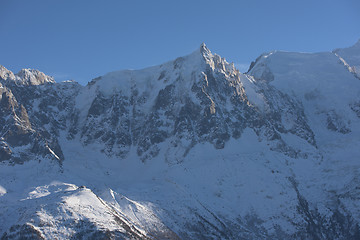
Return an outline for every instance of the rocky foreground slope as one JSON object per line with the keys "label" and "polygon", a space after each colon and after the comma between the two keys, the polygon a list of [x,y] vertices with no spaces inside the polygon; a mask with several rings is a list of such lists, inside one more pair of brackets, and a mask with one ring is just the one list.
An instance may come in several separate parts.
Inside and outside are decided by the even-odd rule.
{"label": "rocky foreground slope", "polygon": [[358,69],[360,65],[360,41],[352,47],[321,53],[296,53],[275,51],[261,55],[250,67],[248,73],[243,74],[221,57],[213,53],[203,44],[194,53],[160,65],[144,69],[113,72],[93,80],[84,87],[73,81],[57,83],[50,77],[36,70],[25,69],[15,74],[0,65],[0,236],[4,239],[33,238],[115,239],[360,239],[360,181],[359,177],[360,135],[360,83]]}

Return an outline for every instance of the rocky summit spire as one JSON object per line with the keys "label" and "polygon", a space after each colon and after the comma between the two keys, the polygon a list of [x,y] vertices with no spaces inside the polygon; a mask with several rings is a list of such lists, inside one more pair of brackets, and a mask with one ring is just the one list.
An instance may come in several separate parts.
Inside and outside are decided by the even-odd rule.
{"label": "rocky summit spire", "polygon": [[205,43],[202,43],[200,46],[200,52],[203,56],[207,56],[211,55],[211,52],[207,47]]}

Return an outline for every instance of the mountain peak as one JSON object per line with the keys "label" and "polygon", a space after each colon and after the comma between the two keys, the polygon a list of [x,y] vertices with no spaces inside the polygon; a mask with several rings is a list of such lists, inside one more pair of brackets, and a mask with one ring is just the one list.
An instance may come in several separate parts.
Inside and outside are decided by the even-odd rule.
{"label": "mountain peak", "polygon": [[200,52],[204,57],[207,56],[212,56],[212,54],[208,47],[207,47],[205,43],[202,43],[200,46]]}
{"label": "mountain peak", "polygon": [[29,85],[39,85],[49,83],[55,83],[55,82],[54,78],[49,76],[38,70],[34,69],[22,69],[16,74],[20,79],[22,84]]}
{"label": "mountain peak", "polygon": [[202,51],[209,51],[209,50],[204,42],[202,44],[201,42],[200,49]]}
{"label": "mountain peak", "polygon": [[1,64],[0,66],[0,78],[4,79],[5,80],[9,78],[11,79],[15,79],[15,77],[13,73],[9,70],[3,66]]}
{"label": "mountain peak", "polygon": [[15,74],[11,71],[5,68],[4,66],[0,65],[0,78],[6,81],[13,82],[18,85],[38,85],[50,83],[55,83],[55,81],[53,77],[49,76],[38,70],[32,69],[22,69],[16,74]]}

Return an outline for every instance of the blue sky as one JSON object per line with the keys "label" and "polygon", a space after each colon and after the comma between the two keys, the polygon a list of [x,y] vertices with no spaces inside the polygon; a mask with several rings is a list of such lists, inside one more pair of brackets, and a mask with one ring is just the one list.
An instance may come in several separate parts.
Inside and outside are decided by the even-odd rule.
{"label": "blue sky", "polygon": [[96,77],[111,71],[126,69],[137,69],[159,64],[190,53],[197,49],[203,41],[209,49],[241,67],[246,66],[263,52],[277,50],[311,52],[329,51],[335,48],[351,46],[360,38],[360,0],[304,0],[300,1],[290,0],[255,0],[241,1],[211,0],[203,1],[143,0],[119,1],[43,0],[25,1],[11,0],[0,0],[0,64],[16,73],[22,68],[34,68],[53,76],[58,81],[73,79],[83,84]]}

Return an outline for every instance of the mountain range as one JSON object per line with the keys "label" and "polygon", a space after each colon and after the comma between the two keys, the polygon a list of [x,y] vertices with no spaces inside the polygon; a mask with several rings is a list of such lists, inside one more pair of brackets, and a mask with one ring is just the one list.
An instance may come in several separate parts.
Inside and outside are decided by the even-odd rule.
{"label": "mountain range", "polygon": [[233,64],[209,50],[205,44],[189,55],[147,69],[115,71],[94,79],[84,86],[74,81],[57,82],[51,77],[37,70],[25,69],[16,74],[0,65],[0,239],[360,239],[360,40],[355,45],[330,52],[308,53],[273,51],[261,55],[251,64],[247,73],[240,73]]}

